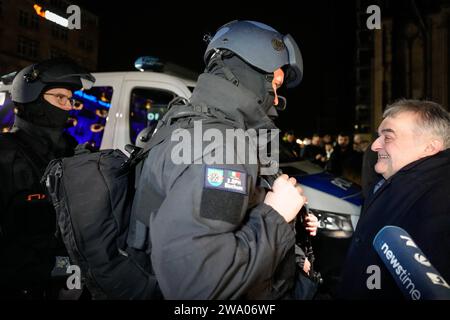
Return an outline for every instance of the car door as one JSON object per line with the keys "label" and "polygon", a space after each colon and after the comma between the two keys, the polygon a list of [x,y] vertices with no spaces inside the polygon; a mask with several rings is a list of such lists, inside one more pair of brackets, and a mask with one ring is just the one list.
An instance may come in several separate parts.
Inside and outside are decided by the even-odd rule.
{"label": "car door", "polygon": [[[178,96],[189,98],[191,93],[187,87],[180,81],[174,80],[168,78],[163,81],[155,79],[141,80],[126,80],[123,85],[121,98],[119,102],[118,109],[112,116],[115,117],[114,136],[111,147],[124,150],[124,146],[131,143],[135,144],[135,140],[140,131],[162,118],[167,109],[168,103],[174,98]],[[106,142],[102,148],[107,146]]]}

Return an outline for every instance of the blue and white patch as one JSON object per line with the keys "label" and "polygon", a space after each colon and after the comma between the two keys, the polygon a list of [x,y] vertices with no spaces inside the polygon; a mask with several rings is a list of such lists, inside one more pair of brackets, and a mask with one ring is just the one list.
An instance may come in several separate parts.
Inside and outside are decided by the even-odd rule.
{"label": "blue and white patch", "polygon": [[204,188],[215,189],[232,192],[235,192],[247,195],[247,174],[244,172],[219,168],[216,168],[207,166],[205,172]]}

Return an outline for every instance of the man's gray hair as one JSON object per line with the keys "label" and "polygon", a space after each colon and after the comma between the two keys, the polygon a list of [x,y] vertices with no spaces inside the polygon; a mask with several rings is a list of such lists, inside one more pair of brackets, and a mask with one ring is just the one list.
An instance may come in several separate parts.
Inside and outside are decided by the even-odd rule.
{"label": "man's gray hair", "polygon": [[415,113],[418,117],[417,126],[418,124],[419,129],[429,132],[434,136],[442,139],[445,149],[450,147],[450,113],[444,109],[441,105],[431,101],[406,99],[402,99],[390,105],[386,109],[383,114],[383,118],[390,117],[395,117],[398,113],[409,112]]}

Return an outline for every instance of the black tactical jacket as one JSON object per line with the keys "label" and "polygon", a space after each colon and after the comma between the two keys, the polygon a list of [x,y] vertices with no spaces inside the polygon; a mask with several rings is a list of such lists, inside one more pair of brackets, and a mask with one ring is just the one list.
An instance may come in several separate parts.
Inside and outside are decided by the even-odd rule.
{"label": "black tactical jacket", "polygon": [[[258,165],[249,162],[241,152],[237,152],[242,164],[205,164],[200,157],[211,156],[211,149],[198,153],[194,141],[190,141],[192,148],[190,160],[195,163],[174,163],[174,154],[180,151],[180,141],[167,140],[153,148],[145,162],[134,202],[128,243],[134,248],[146,251],[151,257],[151,263],[164,297],[168,299],[276,299],[289,297],[294,282],[295,268],[294,246],[295,236],[292,226],[285,222],[284,218],[271,207],[263,203],[265,193],[257,186]],[[214,123],[205,122],[200,133],[213,128],[220,131],[225,136],[227,129],[275,129],[274,124],[260,108],[256,97],[250,92],[236,86],[220,77],[209,74],[202,74],[191,99],[191,104],[201,110],[208,109],[218,120]],[[183,106],[174,106],[165,117],[163,121],[189,121],[204,118],[193,115],[172,120],[171,115],[178,114]],[[227,141],[219,141],[215,151],[226,155],[227,150],[237,151],[236,146]],[[191,127],[186,131],[193,137],[196,129]]]}
{"label": "black tactical jacket", "polygon": [[56,226],[54,208],[45,195],[45,191],[40,182],[41,177],[49,161],[55,158],[73,154],[74,140],[70,140],[58,130],[39,127],[17,117],[12,132],[0,134],[0,180],[1,184],[0,201],[0,282],[1,294],[11,296],[18,292],[33,291],[42,293],[48,284],[51,271],[55,263],[55,255],[65,253],[61,243],[57,241],[55,237]]}

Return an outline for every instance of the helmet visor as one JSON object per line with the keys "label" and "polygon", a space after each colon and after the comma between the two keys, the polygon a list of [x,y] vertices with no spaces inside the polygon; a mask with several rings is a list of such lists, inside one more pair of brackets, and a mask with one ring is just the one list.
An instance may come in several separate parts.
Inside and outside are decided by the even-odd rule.
{"label": "helmet visor", "polygon": [[76,73],[72,74],[67,74],[60,76],[56,76],[46,75],[42,76],[42,82],[49,83],[59,83],[64,84],[62,83],[72,84],[76,87],[80,87],[86,90],[91,89],[94,84],[96,80],[94,76],[89,73]]}
{"label": "helmet visor", "polygon": [[84,69],[76,64],[65,61],[64,63],[56,64],[50,66],[46,66],[45,63],[38,67],[40,72],[39,73],[40,80],[44,83],[49,84],[55,83],[56,84],[66,84],[72,87],[79,88],[90,89],[95,82],[95,77]]}
{"label": "helmet visor", "polygon": [[286,71],[285,81],[288,88],[296,87],[301,81],[303,77],[303,61],[301,53],[294,39],[289,35],[284,36],[283,41],[287,49],[288,53],[288,67]]}

